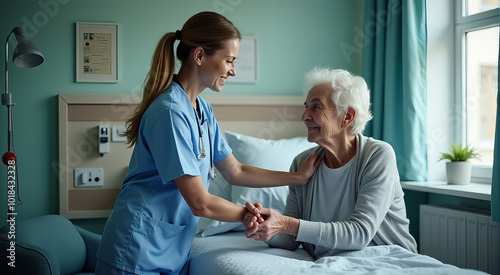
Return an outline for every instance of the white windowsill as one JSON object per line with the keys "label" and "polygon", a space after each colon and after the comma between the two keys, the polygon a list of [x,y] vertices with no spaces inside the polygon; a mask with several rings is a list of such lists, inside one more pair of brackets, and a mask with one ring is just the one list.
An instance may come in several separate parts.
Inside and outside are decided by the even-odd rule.
{"label": "white windowsill", "polygon": [[491,185],[487,184],[477,183],[471,183],[467,185],[451,185],[444,181],[416,182],[418,181],[401,181],[402,188],[408,190],[424,192],[440,194],[469,198],[483,200],[491,201]]}

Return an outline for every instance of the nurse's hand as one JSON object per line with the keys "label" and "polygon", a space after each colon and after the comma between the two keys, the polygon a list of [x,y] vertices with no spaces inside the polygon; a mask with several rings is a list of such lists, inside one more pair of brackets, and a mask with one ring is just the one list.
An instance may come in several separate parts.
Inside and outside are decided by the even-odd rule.
{"label": "nurse's hand", "polygon": [[317,153],[313,153],[301,163],[299,170],[297,172],[301,177],[300,185],[306,185],[309,179],[322,161],[322,158],[317,155]]}
{"label": "nurse's hand", "polygon": [[266,216],[265,221],[257,225],[247,229],[245,232],[246,237],[261,241],[267,241],[279,233],[286,232],[287,221],[288,217],[281,214],[277,211],[269,208],[265,208],[260,210],[262,214]]}
{"label": "nurse's hand", "polygon": [[245,207],[247,208],[248,212],[244,215],[243,222],[245,228],[249,229],[256,230],[259,224],[264,222],[264,218],[261,216],[260,212],[263,207],[260,202],[253,204],[250,202],[246,202]]}
{"label": "nurse's hand", "polygon": [[[298,219],[284,215],[273,209],[267,208],[263,208],[261,204],[257,203],[253,205],[248,202],[245,205],[249,211],[245,216],[246,222],[244,223],[246,228],[245,235],[249,238],[261,241],[267,241],[279,233],[284,233],[297,236],[300,223]],[[255,220],[249,213],[254,212],[256,207],[262,220]]]}

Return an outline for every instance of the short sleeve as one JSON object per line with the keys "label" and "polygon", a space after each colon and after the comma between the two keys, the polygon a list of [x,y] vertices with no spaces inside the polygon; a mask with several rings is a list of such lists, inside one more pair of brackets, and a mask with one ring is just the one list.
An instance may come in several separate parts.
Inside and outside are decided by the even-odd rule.
{"label": "short sleeve", "polygon": [[215,123],[214,124],[215,131],[214,136],[214,163],[215,163],[224,159],[229,156],[232,152],[232,151],[230,147],[225,139],[222,134],[222,132],[216,120],[214,119]]}
{"label": "short sleeve", "polygon": [[174,179],[186,174],[194,176],[201,175],[199,168],[198,161],[193,149],[194,143],[192,135],[193,131],[192,127],[188,121],[188,118],[181,112],[170,109],[163,114],[154,124],[145,135],[149,149],[154,160],[155,164],[163,183],[166,183]]}
{"label": "short sleeve", "polygon": [[214,156],[213,159],[214,163],[218,162],[224,159],[229,156],[232,152],[232,150],[225,139],[217,121],[213,114],[213,110],[210,104],[206,100],[202,99],[200,101],[203,105],[207,113],[210,127],[211,134],[213,138],[213,152]]}

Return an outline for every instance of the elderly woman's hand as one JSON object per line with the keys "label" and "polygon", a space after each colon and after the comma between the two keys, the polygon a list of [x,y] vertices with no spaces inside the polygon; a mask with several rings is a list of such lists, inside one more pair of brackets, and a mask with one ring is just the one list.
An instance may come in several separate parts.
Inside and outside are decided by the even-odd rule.
{"label": "elderly woman's hand", "polygon": [[281,214],[277,211],[269,208],[264,208],[260,210],[261,215],[265,217],[265,221],[257,224],[252,224],[252,227],[247,227],[245,234],[248,238],[252,238],[256,240],[263,241],[267,241],[273,237],[278,233],[287,232],[286,228],[289,224],[288,220],[290,217],[285,216]]}
{"label": "elderly woman's hand", "polygon": [[248,201],[245,205],[247,208],[248,212],[245,216],[244,220],[244,224],[246,228],[245,235],[249,238],[262,241],[267,241],[273,237],[278,233],[286,233],[297,237],[300,220],[295,218],[283,215],[277,211],[269,208],[263,208],[260,203],[253,204]]}
{"label": "elderly woman's hand", "polygon": [[256,230],[258,226],[258,224],[264,222],[263,218],[260,214],[260,210],[264,208],[263,207],[260,202],[253,204],[249,202],[246,202],[245,207],[247,208],[248,212],[244,215],[243,220],[244,227],[251,230]]}
{"label": "elderly woman's hand", "polygon": [[301,185],[306,185],[309,179],[322,161],[322,158],[317,155],[317,153],[312,153],[309,157],[302,162],[298,171],[297,172],[301,177]]}

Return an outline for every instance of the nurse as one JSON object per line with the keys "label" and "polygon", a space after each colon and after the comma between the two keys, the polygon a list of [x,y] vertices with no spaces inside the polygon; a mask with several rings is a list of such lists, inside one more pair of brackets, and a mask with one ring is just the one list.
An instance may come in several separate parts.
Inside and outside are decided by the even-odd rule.
{"label": "nurse", "polygon": [[[121,192],[105,227],[97,256],[96,274],[187,274],[190,250],[200,216],[228,222],[241,222],[248,209],[208,193],[208,185],[216,167],[228,182],[233,185],[256,187],[266,187],[286,185],[302,185],[306,183],[320,162],[316,155],[311,155],[296,173],[269,171],[239,163],[233,155],[220,130],[209,103],[198,95],[206,88],[219,92],[229,77],[237,75],[234,68],[239,49],[240,33],[231,22],[221,15],[211,12],[201,12],[191,17],[179,31],[166,33],[158,43],[152,61],[152,65],[143,87],[143,99],[128,122],[126,134],[130,145],[135,146],[129,165],[128,174],[123,183]],[[174,43],[179,40],[175,55],[182,62],[178,74],[174,75]],[[259,217],[257,209],[253,214]]]}

